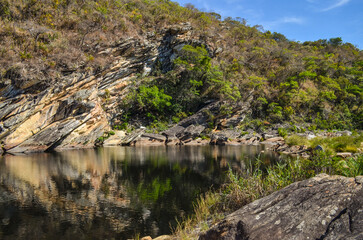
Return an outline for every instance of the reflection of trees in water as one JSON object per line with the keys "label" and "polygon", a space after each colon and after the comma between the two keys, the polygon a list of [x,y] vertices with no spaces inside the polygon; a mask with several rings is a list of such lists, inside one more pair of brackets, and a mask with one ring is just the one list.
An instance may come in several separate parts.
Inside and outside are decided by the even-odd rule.
{"label": "reflection of trees in water", "polygon": [[[84,233],[89,236],[103,234],[107,231],[121,232],[129,225],[131,216],[125,210],[129,204],[129,199],[119,196],[126,196],[123,186],[118,186],[115,180],[116,174],[109,172],[109,160],[88,151],[81,153],[76,151],[66,153],[56,154],[40,154],[24,156],[8,156],[1,162],[3,166],[0,171],[0,184],[6,188],[6,192],[15,197],[16,202],[11,203],[18,209],[12,214],[21,215],[22,219],[30,219],[26,222],[22,221],[13,224],[18,225],[18,229],[13,236],[19,236],[23,231],[29,236],[42,232],[37,236],[45,236],[59,238],[60,234],[65,236],[69,235],[80,236]],[[102,182],[106,175],[108,180],[111,193],[106,194],[101,188]],[[35,209],[44,216],[33,215]],[[44,227],[53,231],[43,231]]]}
{"label": "reflection of trees in water", "polygon": [[[0,159],[0,238],[26,237],[28,239],[42,236],[53,239],[66,238],[105,238],[109,237],[128,238],[139,232],[143,235],[155,235],[169,232],[169,223],[175,221],[175,217],[180,217],[191,212],[193,200],[201,193],[209,189],[212,184],[217,185],[223,181],[223,171],[228,170],[228,163],[240,170],[244,169],[246,156],[241,153],[241,148],[197,147],[171,147],[166,148],[158,147],[132,148],[117,147],[119,148],[104,148],[96,150],[78,150],[51,154],[47,153],[19,156],[7,156]],[[256,149],[246,153],[249,157],[257,153]]]}

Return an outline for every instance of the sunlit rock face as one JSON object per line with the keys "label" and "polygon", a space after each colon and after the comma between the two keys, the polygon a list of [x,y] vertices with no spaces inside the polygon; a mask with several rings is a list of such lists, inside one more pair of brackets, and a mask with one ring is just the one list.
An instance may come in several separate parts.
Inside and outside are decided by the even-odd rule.
{"label": "sunlit rock face", "polygon": [[[104,134],[123,112],[119,105],[129,90],[129,83],[139,76],[146,76],[151,73],[156,62],[161,63],[162,72],[166,72],[172,69],[172,62],[185,44],[200,45],[205,45],[203,41],[196,40],[197,36],[191,34],[192,28],[187,24],[182,24],[163,29],[157,36],[149,35],[136,39],[132,38],[122,39],[111,48],[100,50],[99,54],[106,58],[111,57],[115,60],[100,73],[93,75],[77,73],[63,76],[61,80],[48,86],[44,89],[39,87],[39,91],[28,91],[26,84],[16,85],[10,83],[0,88],[0,140],[5,151],[14,153],[23,152],[40,152],[50,149],[93,147],[97,138]],[[32,85],[33,90],[37,85]]]}

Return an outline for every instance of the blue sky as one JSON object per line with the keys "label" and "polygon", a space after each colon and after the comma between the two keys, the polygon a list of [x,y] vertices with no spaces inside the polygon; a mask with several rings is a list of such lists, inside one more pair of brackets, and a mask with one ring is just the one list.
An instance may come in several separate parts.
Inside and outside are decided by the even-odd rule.
{"label": "blue sky", "polygon": [[264,29],[284,34],[288,39],[298,41],[312,41],[320,39],[327,39],[337,37],[341,37],[344,42],[349,42],[361,49],[363,48],[363,0],[193,0],[173,0],[183,6],[189,2],[202,11],[211,11],[219,13],[224,17],[240,17],[247,20],[247,24],[251,26],[258,25],[262,25]]}

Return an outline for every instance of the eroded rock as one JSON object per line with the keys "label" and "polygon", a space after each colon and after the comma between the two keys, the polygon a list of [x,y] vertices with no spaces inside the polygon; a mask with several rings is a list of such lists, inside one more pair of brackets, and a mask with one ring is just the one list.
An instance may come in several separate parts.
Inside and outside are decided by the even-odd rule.
{"label": "eroded rock", "polygon": [[244,239],[253,240],[267,239],[276,240],[284,239],[288,240],[293,239],[362,239],[363,233],[363,200],[362,177],[350,178],[339,176],[329,176],[325,174],[321,174],[313,178],[292,184],[287,187],[268,196],[251,203],[229,215],[222,221],[214,226],[206,232],[200,235],[199,240],[215,240]]}

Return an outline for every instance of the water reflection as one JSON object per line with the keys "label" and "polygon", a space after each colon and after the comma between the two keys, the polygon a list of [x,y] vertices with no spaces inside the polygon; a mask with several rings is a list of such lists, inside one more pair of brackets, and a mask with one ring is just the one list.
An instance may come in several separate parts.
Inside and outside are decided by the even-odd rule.
{"label": "water reflection", "polygon": [[[67,151],[58,153],[46,153],[17,156],[8,155],[0,157],[0,239],[129,239],[137,234],[153,236],[170,233],[170,227],[176,224],[175,219],[191,213],[195,198],[212,187],[218,187],[225,179],[225,173],[229,165],[239,171],[244,171],[249,161],[253,160],[261,151],[260,147],[245,146],[241,147],[227,146],[223,147],[199,146],[183,147],[120,147]],[[261,159],[267,164],[275,159],[273,153],[261,154]]]}

